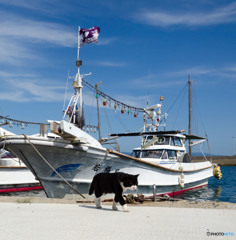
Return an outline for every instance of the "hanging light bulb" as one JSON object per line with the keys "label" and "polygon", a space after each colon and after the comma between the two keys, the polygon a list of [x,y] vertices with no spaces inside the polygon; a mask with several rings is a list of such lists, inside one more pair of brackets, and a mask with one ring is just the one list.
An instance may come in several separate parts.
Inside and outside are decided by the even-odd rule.
{"label": "hanging light bulb", "polygon": [[12,127],[12,122],[10,120],[9,125],[9,127]]}
{"label": "hanging light bulb", "polygon": [[163,96],[160,96],[160,101],[163,101]]}
{"label": "hanging light bulb", "polygon": [[128,109],[127,111],[128,115],[130,113],[130,109]]}
{"label": "hanging light bulb", "polygon": [[134,115],[135,119],[137,116],[137,112],[135,110]]}
{"label": "hanging light bulb", "polygon": [[22,128],[23,130],[24,128],[24,124],[23,122],[21,126]]}
{"label": "hanging light bulb", "polygon": [[71,112],[71,107],[69,106],[67,110],[66,114],[70,116]]}
{"label": "hanging light bulb", "polygon": [[124,107],[121,108],[121,113],[124,114],[125,110],[124,111]]}
{"label": "hanging light bulb", "polygon": [[94,129],[94,133],[96,133],[96,126]]}
{"label": "hanging light bulb", "polygon": [[99,94],[96,94],[96,98],[99,98]]}
{"label": "hanging light bulb", "polygon": [[104,98],[103,102],[103,106],[106,106],[107,102],[106,98]]}

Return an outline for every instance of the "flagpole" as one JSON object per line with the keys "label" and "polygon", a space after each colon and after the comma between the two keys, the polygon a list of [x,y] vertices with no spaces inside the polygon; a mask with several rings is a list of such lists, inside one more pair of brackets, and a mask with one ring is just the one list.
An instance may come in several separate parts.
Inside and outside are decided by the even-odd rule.
{"label": "flagpole", "polygon": [[77,56],[77,60],[79,60],[79,56],[80,44],[80,25],[78,28],[78,45]]}
{"label": "flagpole", "polygon": [[78,43],[77,58],[76,65],[78,68],[77,77],[76,75],[77,80],[76,78],[78,84],[78,88],[76,89],[78,89],[79,99],[79,106],[80,104],[79,113],[80,119],[84,118],[83,117],[82,114],[83,116],[83,111],[82,94],[82,81],[80,73],[80,66],[82,65],[82,61],[79,59],[80,43],[80,25],[78,28]]}
{"label": "flagpole", "polygon": [[[84,45],[85,44],[96,42],[97,42],[97,40],[100,30],[98,27],[94,27],[93,29],[87,29],[89,30],[84,29],[80,29],[80,25],[78,28],[78,46],[77,55],[76,66],[78,67],[78,71],[74,80],[73,85],[75,92],[73,104],[73,116],[72,114],[73,123],[76,123],[76,118],[77,112],[76,105],[79,100],[80,107],[79,110],[79,120],[78,118],[79,123],[78,123],[81,128],[84,122],[83,106],[82,93],[82,88],[83,88],[81,75],[80,74],[80,67],[82,64],[82,60],[80,60],[79,55],[80,47]],[[85,37],[84,32],[88,33]]]}

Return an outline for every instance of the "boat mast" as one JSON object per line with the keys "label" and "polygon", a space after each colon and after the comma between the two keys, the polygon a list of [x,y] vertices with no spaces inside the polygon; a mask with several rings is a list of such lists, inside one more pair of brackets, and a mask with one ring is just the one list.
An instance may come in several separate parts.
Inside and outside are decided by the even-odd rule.
{"label": "boat mast", "polygon": [[[73,82],[73,87],[75,90],[75,92],[70,101],[67,109],[71,108],[70,107],[71,102],[72,104],[72,108],[73,108],[70,115],[70,122],[75,124],[77,123],[81,129],[83,126],[83,111],[82,92],[82,87],[83,89],[82,83],[82,79],[80,74],[80,70],[79,68],[82,64],[82,60],[79,59],[80,41],[80,26],[78,29],[78,47],[77,56],[76,65],[78,68],[78,70],[75,78]],[[80,107],[78,111],[77,106],[77,105],[79,99],[79,103]],[[65,113],[63,120],[65,118],[66,112]],[[79,115],[78,113],[79,111]]]}
{"label": "boat mast", "polygon": [[[191,82],[190,75],[189,73],[188,78],[189,94],[189,127],[188,134],[191,135],[191,113],[192,109],[190,108],[192,108],[191,103]],[[192,154],[191,147],[191,143],[190,145],[191,141],[190,143],[191,140],[189,138],[189,155],[191,159]]]}

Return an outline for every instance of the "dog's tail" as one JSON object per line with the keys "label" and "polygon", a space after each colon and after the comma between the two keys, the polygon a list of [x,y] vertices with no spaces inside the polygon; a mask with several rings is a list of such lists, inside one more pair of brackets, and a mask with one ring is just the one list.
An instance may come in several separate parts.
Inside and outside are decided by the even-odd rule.
{"label": "dog's tail", "polygon": [[93,180],[90,186],[89,193],[89,195],[92,195],[94,190],[94,184]]}

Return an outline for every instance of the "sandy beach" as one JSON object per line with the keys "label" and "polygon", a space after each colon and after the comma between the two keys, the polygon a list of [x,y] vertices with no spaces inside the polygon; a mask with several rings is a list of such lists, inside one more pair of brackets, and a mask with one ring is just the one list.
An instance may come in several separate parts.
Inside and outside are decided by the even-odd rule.
{"label": "sandy beach", "polygon": [[110,202],[105,202],[102,209],[96,209],[93,203],[80,202],[81,200],[52,199],[33,197],[0,197],[0,209],[1,213],[0,224],[0,240],[23,240],[27,239],[34,240],[50,240],[54,239],[61,240],[68,239],[72,240],[85,239],[162,239],[168,240],[169,239],[219,239],[236,239],[236,204],[219,202],[190,202],[182,200],[178,201],[164,201],[137,203],[128,205],[130,211],[126,214],[119,205],[119,211],[112,211]]}

